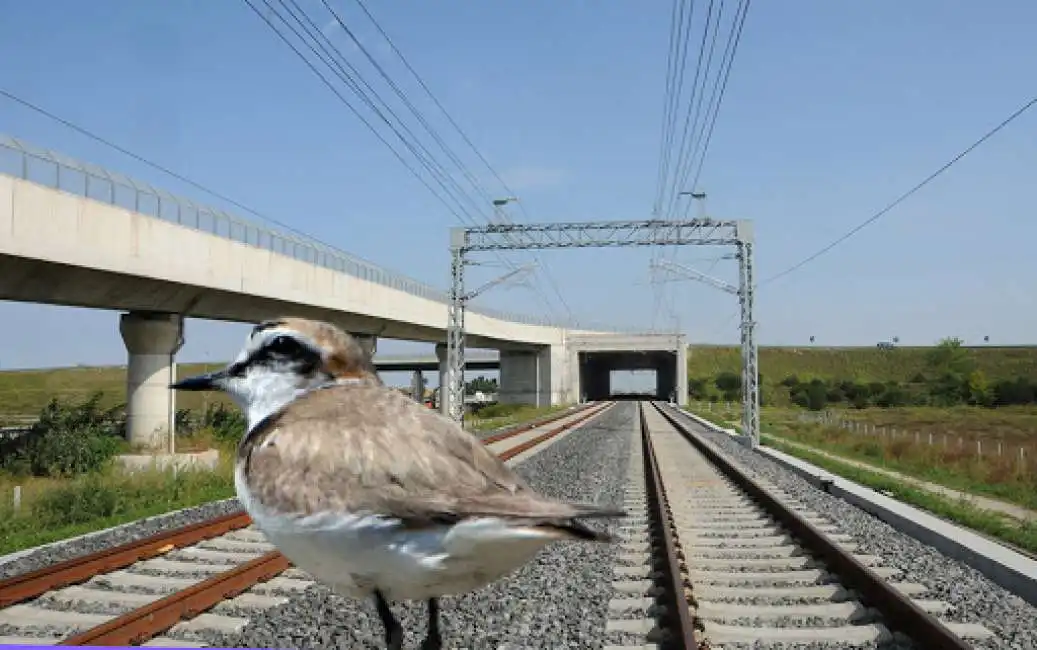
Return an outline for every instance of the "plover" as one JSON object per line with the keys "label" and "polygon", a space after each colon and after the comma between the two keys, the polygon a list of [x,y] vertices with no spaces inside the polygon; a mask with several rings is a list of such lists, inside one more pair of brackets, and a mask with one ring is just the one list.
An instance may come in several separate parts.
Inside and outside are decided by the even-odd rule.
{"label": "plover", "polygon": [[240,355],[223,370],[178,381],[170,387],[181,390],[222,390],[247,414],[247,430],[238,446],[235,473],[236,493],[256,525],[291,562],[344,596],[374,600],[390,650],[402,649],[403,629],[388,605],[393,599],[426,601],[430,621],[422,649],[441,648],[438,598],[476,590],[515,571],[548,544],[559,540],[610,541],[610,536],[579,523],[578,518],[624,517],[623,510],[553,500],[538,494],[477,439],[447,417],[380,383],[372,362],[355,338],[329,323],[293,318],[264,321],[253,328]]}

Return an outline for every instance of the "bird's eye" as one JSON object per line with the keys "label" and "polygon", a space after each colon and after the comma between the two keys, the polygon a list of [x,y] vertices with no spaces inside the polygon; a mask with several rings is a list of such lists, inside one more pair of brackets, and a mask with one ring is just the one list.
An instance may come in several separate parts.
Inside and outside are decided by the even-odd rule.
{"label": "bird's eye", "polygon": [[291,355],[298,351],[299,344],[293,337],[281,335],[274,338],[267,346],[270,351],[276,354],[283,355]]}

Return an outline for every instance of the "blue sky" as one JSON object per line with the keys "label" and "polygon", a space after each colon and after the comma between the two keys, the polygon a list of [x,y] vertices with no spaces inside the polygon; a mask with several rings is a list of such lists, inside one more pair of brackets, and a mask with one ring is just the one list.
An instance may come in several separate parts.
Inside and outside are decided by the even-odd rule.
{"label": "blue sky", "polygon": [[[448,281],[447,229],[458,222],[240,0],[173,2],[8,0],[0,3],[0,86],[328,243],[441,287]],[[949,159],[1035,94],[1037,2],[1002,0],[985,8],[959,0],[758,2],[752,5],[700,181],[709,215],[756,222],[758,276],[768,277],[807,256],[869,216]],[[650,215],[656,185],[670,9],[663,0],[442,2],[367,1],[369,8],[448,110],[521,199],[526,212],[507,207],[513,219],[543,221],[644,218]],[[928,344],[952,334],[973,342],[1033,343],[1036,324],[1033,191],[1037,184],[1037,114],[1035,108],[877,223],[802,269],[759,290],[757,319],[762,344],[861,344],[899,337],[902,344]],[[654,314],[648,249],[541,252],[569,307],[581,318],[633,327],[675,322]],[[0,342],[0,366],[7,368],[124,362],[115,313],[0,303],[6,334]],[[0,131],[212,204],[220,202],[2,98]],[[332,4],[493,196],[505,193],[416,84],[352,0],[334,0]],[[670,285],[672,312],[692,341],[736,342],[735,299],[701,284]],[[227,358],[242,341],[243,326],[190,321],[181,359]],[[486,294],[485,304],[532,313],[546,311],[532,289],[517,285]],[[378,79],[340,29],[327,31],[373,85]],[[688,249],[672,259],[705,271],[717,251]],[[331,19],[318,0],[297,0],[323,26]],[[727,261],[710,272],[734,282],[734,262]],[[551,288],[539,275],[535,285],[557,306]],[[416,133],[419,123],[400,106],[399,113]],[[392,352],[409,346],[385,343],[380,348]],[[379,82],[379,93],[400,105]]]}

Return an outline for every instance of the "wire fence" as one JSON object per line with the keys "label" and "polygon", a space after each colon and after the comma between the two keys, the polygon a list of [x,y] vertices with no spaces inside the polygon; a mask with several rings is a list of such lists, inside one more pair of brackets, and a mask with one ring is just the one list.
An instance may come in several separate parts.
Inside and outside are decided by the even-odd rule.
{"label": "wire fence", "polygon": [[[1027,468],[1037,471],[1037,441],[1031,439],[1007,438],[984,431],[968,433],[946,431],[937,425],[923,426],[906,424],[898,426],[877,424],[863,420],[842,417],[837,411],[828,410],[814,413],[798,413],[795,418],[799,423],[819,425],[839,429],[855,436],[861,436],[880,443],[896,443],[913,445],[918,448],[963,457],[971,457],[977,460],[993,459],[1014,462],[1021,469]],[[726,426],[739,425],[741,404],[737,402],[723,402],[691,401],[688,406],[689,410],[704,417],[711,417],[719,424]]]}
{"label": "wire fence", "polygon": [[[281,232],[218,209],[170,193],[124,175],[44,149],[6,135],[0,135],[0,173],[58,190],[115,206],[281,255],[444,304],[450,302],[447,292],[372,263],[312,238]],[[560,321],[474,305],[469,313],[525,324],[545,326],[595,328],[600,326],[586,322]],[[609,326],[603,330],[633,333],[640,330]]]}
{"label": "wire fence", "polygon": [[951,449],[973,455],[977,458],[991,457],[1016,457],[1021,465],[1027,463],[1027,456],[1034,457],[1037,446],[1016,441],[1003,440],[999,437],[985,437],[978,435],[964,435],[942,431],[936,428],[922,428],[905,425],[901,426],[884,426],[861,420],[843,418],[831,410],[818,413],[807,413],[799,414],[797,419],[801,422],[821,425],[837,428],[855,435],[868,436],[878,440],[911,442],[916,445],[942,449]]}

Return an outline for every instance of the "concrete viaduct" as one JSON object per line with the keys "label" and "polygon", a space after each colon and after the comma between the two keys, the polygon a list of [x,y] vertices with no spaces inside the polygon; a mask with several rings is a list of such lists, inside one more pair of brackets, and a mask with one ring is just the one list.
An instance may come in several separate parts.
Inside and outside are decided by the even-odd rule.
{"label": "concrete viaduct", "polygon": [[[3,137],[0,142],[5,164],[0,170],[0,299],[121,311],[119,327],[128,352],[127,394],[128,436],[132,444],[156,450],[167,445],[174,401],[169,390],[175,356],[183,343],[185,317],[254,323],[276,315],[288,314],[330,321],[367,340],[374,351],[377,337],[436,343],[439,369],[444,369],[448,296],[443,291],[360,260],[317,241],[280,233],[223,212],[177,197],[132,179]],[[656,368],[660,397],[687,403],[684,335],[587,331],[475,307],[465,315],[469,346],[499,350],[500,401],[553,404],[608,397],[608,369]]]}

